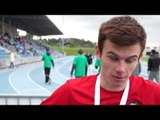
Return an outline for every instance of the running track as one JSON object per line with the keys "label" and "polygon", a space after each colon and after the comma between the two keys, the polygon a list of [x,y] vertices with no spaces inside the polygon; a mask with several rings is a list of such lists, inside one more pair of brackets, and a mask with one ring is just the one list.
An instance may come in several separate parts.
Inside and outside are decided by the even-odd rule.
{"label": "running track", "polygon": [[[69,57],[60,58],[55,60],[55,67],[51,69],[51,73],[50,76],[52,80],[51,84],[45,84],[43,68],[43,61],[41,62],[34,63],[21,66],[18,68],[3,70],[0,71],[0,95],[8,94],[27,95],[49,95],[65,82],[66,82],[66,80],[70,78],[70,72],[73,59],[73,56],[69,56]],[[147,67],[145,63],[142,63],[142,72],[141,76],[147,78]],[[92,69],[93,74],[96,74],[97,72],[93,65],[92,67],[93,71]]]}

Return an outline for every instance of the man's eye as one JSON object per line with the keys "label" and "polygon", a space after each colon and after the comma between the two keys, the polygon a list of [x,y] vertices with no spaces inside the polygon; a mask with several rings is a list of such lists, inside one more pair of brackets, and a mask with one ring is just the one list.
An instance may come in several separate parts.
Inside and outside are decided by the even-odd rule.
{"label": "man's eye", "polygon": [[119,59],[116,57],[110,56],[110,59],[115,61]]}
{"label": "man's eye", "polygon": [[131,63],[137,60],[133,59],[128,59],[127,58],[126,63]]}

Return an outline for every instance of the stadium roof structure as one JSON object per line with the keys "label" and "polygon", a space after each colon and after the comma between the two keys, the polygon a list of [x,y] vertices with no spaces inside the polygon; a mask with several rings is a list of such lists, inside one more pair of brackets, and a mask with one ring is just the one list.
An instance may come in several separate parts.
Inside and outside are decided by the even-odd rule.
{"label": "stadium roof structure", "polygon": [[31,34],[39,36],[54,35],[63,35],[63,34],[56,26],[47,16],[43,15],[0,15],[0,21],[3,21],[4,19],[4,22],[11,25],[16,27],[17,28],[25,31]]}

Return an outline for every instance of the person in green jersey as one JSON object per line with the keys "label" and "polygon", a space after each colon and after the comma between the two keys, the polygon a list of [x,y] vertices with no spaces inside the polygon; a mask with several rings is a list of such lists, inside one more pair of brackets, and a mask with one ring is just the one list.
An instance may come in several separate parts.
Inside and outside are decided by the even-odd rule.
{"label": "person in green jersey", "polygon": [[98,73],[100,73],[101,69],[101,61],[98,59],[96,59],[95,64],[95,68],[98,69]]}
{"label": "person in green jersey", "polygon": [[86,76],[87,74],[87,68],[88,64],[87,59],[83,54],[83,50],[81,49],[79,49],[78,54],[74,59],[73,62],[72,68],[70,74],[72,78],[73,74],[74,71],[74,75],[76,78]]}
{"label": "person in green jersey", "polygon": [[51,65],[51,63],[54,68],[54,61],[53,57],[50,53],[49,47],[48,49],[47,47],[46,52],[47,53],[43,54],[42,59],[44,62],[44,67],[45,79],[45,83],[47,83],[51,84],[51,80],[49,76],[50,75]]}

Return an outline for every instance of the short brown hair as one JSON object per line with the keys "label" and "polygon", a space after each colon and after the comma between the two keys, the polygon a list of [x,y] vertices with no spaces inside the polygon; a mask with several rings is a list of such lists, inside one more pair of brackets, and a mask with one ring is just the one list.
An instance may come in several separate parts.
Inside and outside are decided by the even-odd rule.
{"label": "short brown hair", "polygon": [[79,49],[78,52],[79,54],[83,54],[83,50],[81,49]]}
{"label": "short brown hair", "polygon": [[129,16],[122,16],[120,17],[115,17],[106,22],[102,23],[102,24],[99,30],[98,46],[100,51],[100,53],[102,53],[103,47],[105,40],[109,40],[113,43],[122,46],[128,46],[133,45],[137,43],[140,43],[142,49],[141,50],[142,53],[145,47],[146,41],[146,33],[143,27],[133,18]]}

